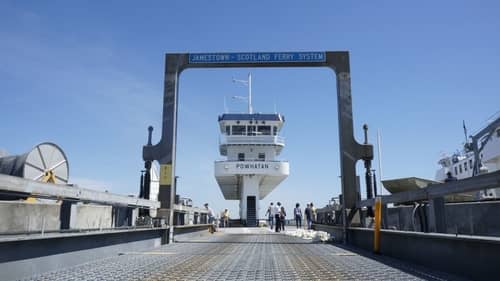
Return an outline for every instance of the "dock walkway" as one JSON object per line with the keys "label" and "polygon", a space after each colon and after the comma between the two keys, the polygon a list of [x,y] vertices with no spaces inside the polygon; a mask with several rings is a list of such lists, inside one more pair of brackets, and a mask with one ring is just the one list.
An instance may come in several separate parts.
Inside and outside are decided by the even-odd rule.
{"label": "dock walkway", "polygon": [[46,273],[26,280],[452,280],[457,280],[456,276],[452,276],[385,257],[373,255],[330,244],[318,243],[287,235],[274,233],[262,228],[227,228],[213,234],[204,233],[177,238],[176,243],[142,252],[124,252],[119,255],[68,268]]}

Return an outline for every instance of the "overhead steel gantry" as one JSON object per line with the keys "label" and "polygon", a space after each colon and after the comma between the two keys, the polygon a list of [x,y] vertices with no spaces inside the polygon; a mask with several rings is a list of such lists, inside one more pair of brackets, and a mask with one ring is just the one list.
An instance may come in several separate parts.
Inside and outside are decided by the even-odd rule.
{"label": "overhead steel gantry", "polygon": [[[153,146],[149,140],[148,145],[143,147],[143,158],[147,163],[155,160],[160,163],[160,178],[159,199],[161,206],[157,215],[165,218],[169,217],[169,225],[173,224],[173,212],[169,211],[174,202],[176,188],[175,183],[176,143],[178,103],[179,95],[179,77],[183,70],[190,68],[266,67],[327,67],[333,70],[336,76],[340,149],[342,192],[342,201],[347,219],[344,220],[344,229],[349,226],[352,215],[356,212],[360,198],[359,187],[356,182],[356,162],[361,159],[373,157],[373,145],[359,143],[355,140],[353,132],[353,121],[349,53],[345,51],[327,51],[325,52],[258,52],[236,53],[167,53],[165,59],[165,74],[162,131],[160,142]],[[169,236],[170,243],[173,238],[172,232]]]}

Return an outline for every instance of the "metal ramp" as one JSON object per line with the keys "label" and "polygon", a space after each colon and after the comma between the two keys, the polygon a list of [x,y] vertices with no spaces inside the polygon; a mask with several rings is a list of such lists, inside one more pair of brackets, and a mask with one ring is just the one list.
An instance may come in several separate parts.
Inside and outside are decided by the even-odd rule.
{"label": "metal ramp", "polygon": [[27,280],[461,280],[455,276],[451,276],[384,257],[377,257],[328,244],[317,243],[286,235],[273,233],[264,228],[229,228],[211,235],[205,233],[180,239],[176,243],[163,246],[154,250],[143,252],[125,252],[118,256],[103,259],[66,269],[47,273]]}

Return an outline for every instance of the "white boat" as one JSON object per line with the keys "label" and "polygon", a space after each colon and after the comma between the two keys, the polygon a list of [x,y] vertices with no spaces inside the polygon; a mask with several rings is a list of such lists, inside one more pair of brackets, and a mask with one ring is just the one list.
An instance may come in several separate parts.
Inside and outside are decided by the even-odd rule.
{"label": "white boat", "polygon": [[284,138],[278,135],[285,121],[283,115],[277,113],[269,114],[254,113],[251,104],[251,75],[248,82],[249,89],[248,102],[248,113],[224,113],[218,119],[221,136],[219,143],[220,154],[227,159],[214,162],[214,169],[215,177],[223,195],[226,200],[239,200],[241,222],[248,226],[258,226],[259,202],[278,186],[289,174],[289,162],[277,159],[285,145]]}
{"label": "white boat", "polygon": [[[437,170],[435,177],[437,181],[443,181],[450,176],[446,175],[450,172],[452,177],[458,180],[471,177],[476,175],[500,170],[500,111],[489,120],[493,120],[483,128],[473,135],[467,137],[467,135],[464,124],[465,134],[467,138],[463,149],[452,154],[443,156],[437,163],[442,167]],[[476,199],[485,199],[500,198],[500,188],[495,188],[482,191],[476,194]]]}

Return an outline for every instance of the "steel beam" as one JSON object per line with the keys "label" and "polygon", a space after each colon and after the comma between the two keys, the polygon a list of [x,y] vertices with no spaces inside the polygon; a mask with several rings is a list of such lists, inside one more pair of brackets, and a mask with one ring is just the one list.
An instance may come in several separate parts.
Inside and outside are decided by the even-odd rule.
{"label": "steel beam", "polygon": [[[418,190],[401,192],[385,196],[381,196],[382,200],[382,204],[393,203],[400,203],[420,201],[441,197],[451,194],[469,192],[498,187],[500,186],[500,171],[489,173],[461,180],[438,184],[431,185],[427,187]],[[358,207],[374,206],[374,199],[361,200]]]}
{"label": "steel beam", "polygon": [[59,185],[39,182],[27,179],[6,175],[0,174],[0,192],[7,194],[22,194],[34,197],[42,198],[63,199],[87,202],[107,205],[120,206],[125,206],[145,208],[159,208],[160,204],[158,201],[154,201],[105,192],[82,188],[77,186]]}

